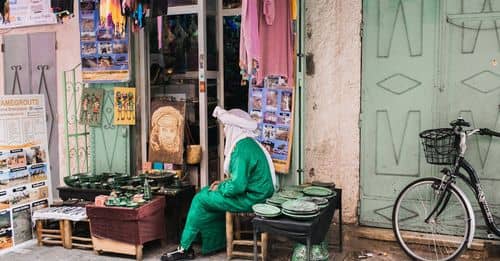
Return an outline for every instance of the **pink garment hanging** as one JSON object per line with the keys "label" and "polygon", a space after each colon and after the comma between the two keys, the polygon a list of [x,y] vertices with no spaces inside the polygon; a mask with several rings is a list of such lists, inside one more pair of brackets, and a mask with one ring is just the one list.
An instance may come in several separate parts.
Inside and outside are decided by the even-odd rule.
{"label": "pink garment hanging", "polygon": [[260,51],[259,68],[257,71],[257,85],[262,84],[264,78],[269,75],[275,75],[287,77],[289,87],[294,85],[293,73],[294,69],[293,62],[293,46],[292,41],[293,37],[292,33],[290,11],[290,5],[289,1],[279,0],[264,0],[259,7],[263,9],[259,18],[259,31]]}
{"label": "pink garment hanging", "polygon": [[259,22],[259,13],[258,8],[259,4],[257,0],[242,0],[241,30],[240,31],[240,66],[244,78],[248,78],[248,76],[254,74],[260,61]]}
{"label": "pink garment hanging", "polygon": [[161,50],[162,48],[162,43],[163,35],[162,31],[163,27],[163,18],[162,16],[158,16],[157,18],[157,22],[158,40],[158,49]]}

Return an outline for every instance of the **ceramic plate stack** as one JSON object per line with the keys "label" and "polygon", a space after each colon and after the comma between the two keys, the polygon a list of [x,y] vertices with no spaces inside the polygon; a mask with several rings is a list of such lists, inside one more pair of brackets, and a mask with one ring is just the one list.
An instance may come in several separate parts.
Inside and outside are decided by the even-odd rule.
{"label": "ceramic plate stack", "polygon": [[291,200],[284,202],[282,205],[282,212],[283,214],[292,218],[297,219],[304,220],[311,219],[319,215],[319,208],[315,203],[302,200]]}
{"label": "ceramic plate stack", "polygon": [[277,207],[281,207],[281,204],[289,200],[289,199],[281,197],[281,196],[274,194],[270,199],[269,197],[266,201],[267,204],[272,205]]}
{"label": "ceramic plate stack", "polygon": [[284,190],[282,191],[277,193],[277,195],[283,198],[292,199],[296,199],[302,197],[304,194],[302,192],[291,190]]}
{"label": "ceramic plate stack", "polygon": [[335,192],[328,188],[316,186],[309,186],[311,187],[304,188],[303,193],[309,196],[316,197],[321,197],[329,199],[334,197],[336,195]]}
{"label": "ceramic plate stack", "polygon": [[256,204],[252,206],[252,208],[256,215],[263,217],[271,218],[274,217],[278,216],[281,214],[281,210],[277,207],[267,204]]}
{"label": "ceramic plate stack", "polygon": [[320,209],[322,209],[328,206],[328,202],[329,202],[327,198],[321,197],[314,197],[306,196],[298,199],[301,200],[311,202],[316,204],[319,208]]}

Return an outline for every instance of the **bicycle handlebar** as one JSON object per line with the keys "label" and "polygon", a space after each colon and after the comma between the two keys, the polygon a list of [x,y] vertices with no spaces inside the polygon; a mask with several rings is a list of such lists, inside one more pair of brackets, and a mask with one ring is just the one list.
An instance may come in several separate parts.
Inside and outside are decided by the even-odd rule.
{"label": "bicycle handlebar", "polygon": [[487,128],[481,128],[479,132],[480,135],[486,135],[491,136],[500,137],[500,132],[493,131]]}

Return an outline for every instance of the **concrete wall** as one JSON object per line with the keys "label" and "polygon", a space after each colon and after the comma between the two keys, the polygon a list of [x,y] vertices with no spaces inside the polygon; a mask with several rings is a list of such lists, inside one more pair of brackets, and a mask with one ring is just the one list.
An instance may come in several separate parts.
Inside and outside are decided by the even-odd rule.
{"label": "concrete wall", "polygon": [[[3,42],[4,35],[23,34],[42,32],[56,32],[57,49],[56,53],[57,63],[57,86],[53,86],[54,88],[58,88],[58,108],[57,112],[59,117],[58,127],[59,133],[59,151],[60,183],[63,184],[62,177],[66,175],[66,158],[64,134],[64,116],[63,97],[64,89],[63,72],[72,69],[81,62],[80,57],[78,17],[77,15],[61,24],[48,25],[2,30],[0,30],[0,41]],[[4,65],[3,61],[4,55],[0,51],[0,75],[4,75]],[[0,79],[0,93],[4,94],[4,80]],[[43,47],[40,47],[40,51],[43,51]],[[75,8],[77,5],[75,1]]]}
{"label": "concrete wall", "polygon": [[360,28],[362,15],[361,10],[361,0],[307,0],[306,5],[306,52],[309,56],[308,71],[306,76],[305,141],[305,171],[306,179],[310,181],[316,180],[334,182],[343,190],[343,209],[345,222],[352,223],[357,221],[357,215],[356,211],[359,199],[359,155],[360,141],[358,124],[360,109],[361,68],[361,47]]}

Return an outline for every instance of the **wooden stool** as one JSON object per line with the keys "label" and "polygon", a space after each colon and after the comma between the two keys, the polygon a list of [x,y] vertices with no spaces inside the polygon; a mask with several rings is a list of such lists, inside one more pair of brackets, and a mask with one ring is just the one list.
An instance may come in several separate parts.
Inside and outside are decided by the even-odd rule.
{"label": "wooden stool", "polygon": [[54,245],[60,245],[64,246],[64,221],[62,220],[58,220],[59,225],[59,229],[52,229],[44,228],[44,223],[48,223],[48,220],[36,220],[36,226],[37,242],[39,246],[41,246],[45,244]]}
{"label": "wooden stool", "polygon": [[[91,240],[90,233],[90,226],[89,229],[89,237],[81,237],[73,235],[73,221],[69,220],[63,220],[64,232],[64,242],[63,246],[70,249],[74,247],[77,247],[87,249],[93,249],[92,238]],[[80,222],[84,222],[89,223],[89,221],[88,220],[84,220]]]}
{"label": "wooden stool", "polygon": [[[227,256],[228,260],[236,256],[240,257],[244,257],[253,258],[253,249],[248,252],[238,251],[233,251],[236,246],[242,246],[253,247],[253,240],[241,240],[241,234],[244,233],[252,234],[252,231],[243,231],[241,230],[239,217],[253,217],[255,213],[236,213],[226,212],[226,232]],[[261,233],[261,240],[256,244],[261,247],[261,252],[258,256],[264,261],[265,261],[267,256],[268,242],[268,233]]]}

